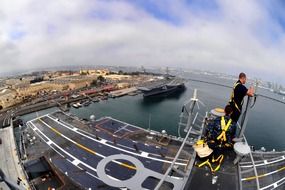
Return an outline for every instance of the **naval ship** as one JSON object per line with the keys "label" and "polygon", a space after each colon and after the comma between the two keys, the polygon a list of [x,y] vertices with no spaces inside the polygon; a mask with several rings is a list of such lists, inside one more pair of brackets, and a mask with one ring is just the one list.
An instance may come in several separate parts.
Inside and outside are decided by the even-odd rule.
{"label": "naval ship", "polygon": [[[244,133],[252,106],[252,97],[248,98],[243,116],[240,123],[237,137],[233,149],[225,151],[223,155],[223,162],[217,164],[221,167],[213,172],[212,165],[206,163],[202,166],[193,145],[203,137],[207,128],[215,119],[223,114],[216,109],[201,112],[200,101],[195,90],[192,98],[184,104],[177,129],[178,136],[169,135],[166,131],[159,132],[143,128],[109,117],[97,119],[91,116],[89,121],[84,121],[69,113],[58,111],[36,117],[25,123],[27,127],[23,136],[29,136],[33,134],[40,138],[41,150],[48,163],[63,176],[69,179],[69,183],[73,183],[78,189],[99,190],[119,189],[124,190],[186,190],[190,189],[197,190],[250,190],[285,189],[285,152],[255,150],[248,144]],[[24,151],[34,150],[34,148],[27,146]],[[30,182],[31,188],[34,182]],[[69,189],[64,187],[60,188]]]}
{"label": "naval ship", "polygon": [[166,94],[166,95],[180,91],[182,91],[186,88],[185,87],[183,80],[179,78],[167,76],[157,81],[149,82],[137,88],[143,93],[143,97],[148,97]]}

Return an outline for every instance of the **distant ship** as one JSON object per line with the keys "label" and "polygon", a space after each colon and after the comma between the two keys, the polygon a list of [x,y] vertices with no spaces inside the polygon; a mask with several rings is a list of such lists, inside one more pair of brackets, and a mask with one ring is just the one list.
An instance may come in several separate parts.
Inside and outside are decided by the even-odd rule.
{"label": "distant ship", "polygon": [[167,77],[166,78],[158,80],[158,81],[151,82],[142,86],[138,88],[143,94],[144,97],[156,96],[157,95],[168,94],[173,93],[184,90],[185,88],[185,86],[183,80],[178,78],[172,77],[173,78]]}

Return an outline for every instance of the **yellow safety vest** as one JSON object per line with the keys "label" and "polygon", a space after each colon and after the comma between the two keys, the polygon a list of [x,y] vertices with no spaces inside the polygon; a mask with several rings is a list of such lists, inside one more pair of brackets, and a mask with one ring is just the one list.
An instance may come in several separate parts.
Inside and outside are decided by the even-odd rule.
{"label": "yellow safety vest", "polygon": [[221,119],[221,126],[222,130],[221,134],[217,137],[217,140],[226,141],[227,141],[226,134],[227,130],[228,130],[232,123],[232,119],[229,120],[227,124],[226,124],[224,116],[222,116]]}

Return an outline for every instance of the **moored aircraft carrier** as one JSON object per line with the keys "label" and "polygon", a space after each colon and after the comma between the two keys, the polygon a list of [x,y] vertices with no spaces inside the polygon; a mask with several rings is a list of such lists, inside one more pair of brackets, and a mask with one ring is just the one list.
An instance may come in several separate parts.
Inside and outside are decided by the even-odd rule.
{"label": "moored aircraft carrier", "polygon": [[159,81],[149,82],[139,87],[138,90],[140,90],[143,94],[144,97],[149,97],[161,95],[166,95],[182,91],[185,89],[185,85],[183,80],[178,78],[172,77],[166,77],[166,78],[158,80]]}

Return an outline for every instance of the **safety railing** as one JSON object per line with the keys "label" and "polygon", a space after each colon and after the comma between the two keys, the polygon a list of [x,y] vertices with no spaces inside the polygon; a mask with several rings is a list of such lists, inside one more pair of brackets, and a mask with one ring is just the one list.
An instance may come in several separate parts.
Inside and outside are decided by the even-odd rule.
{"label": "safety railing", "polygon": [[[194,122],[195,124],[195,119],[198,117],[196,116],[195,115],[193,119],[193,115],[195,106],[198,101],[197,96],[197,91],[195,88],[193,95],[193,96],[190,101],[189,112],[189,116],[187,121],[186,128],[188,128],[189,129],[177,153],[171,164],[166,171],[164,175],[160,180],[155,189],[155,190],[159,190],[169,174],[174,167],[174,166],[182,151],[191,133]],[[186,176],[186,172],[184,175]]]}

